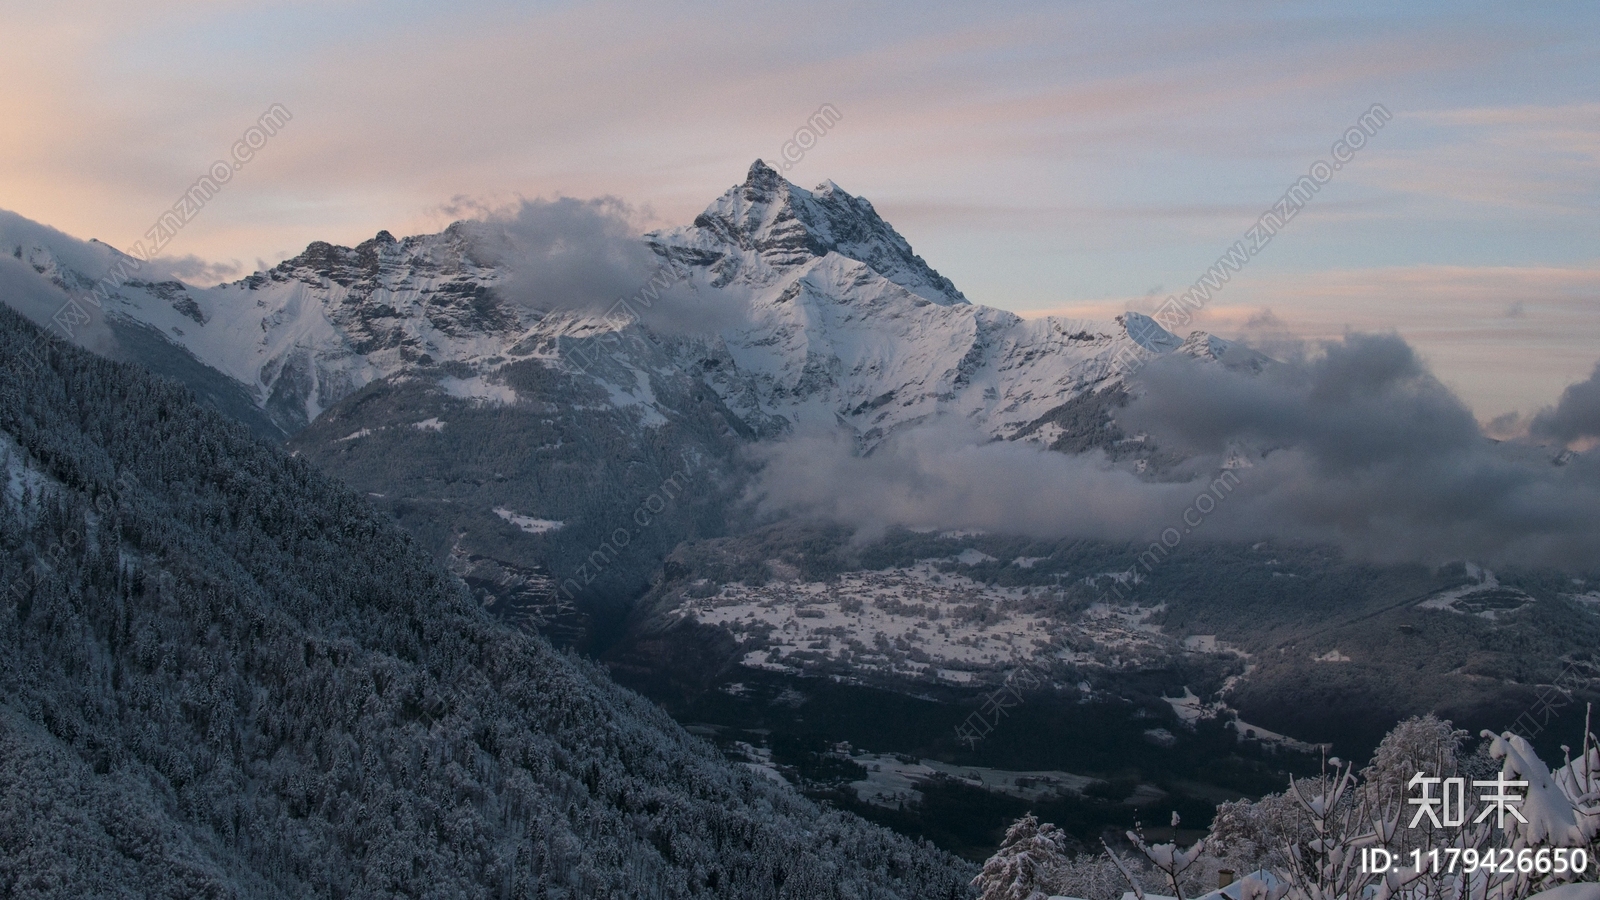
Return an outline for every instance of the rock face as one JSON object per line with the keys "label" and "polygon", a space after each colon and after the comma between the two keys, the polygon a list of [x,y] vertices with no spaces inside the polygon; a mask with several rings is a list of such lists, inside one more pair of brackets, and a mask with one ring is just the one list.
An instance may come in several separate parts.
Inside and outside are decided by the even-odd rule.
{"label": "rock face", "polygon": [[729,190],[694,220],[693,226],[656,235],[657,246],[699,251],[681,258],[708,261],[721,282],[770,283],[774,277],[803,266],[830,253],[861,262],[880,276],[931,302],[948,305],[968,302],[949,280],[931,268],[889,224],[879,217],[869,201],[850,195],[829,180],[808,192],[784,179],[758,159],[751,167],[744,183]]}

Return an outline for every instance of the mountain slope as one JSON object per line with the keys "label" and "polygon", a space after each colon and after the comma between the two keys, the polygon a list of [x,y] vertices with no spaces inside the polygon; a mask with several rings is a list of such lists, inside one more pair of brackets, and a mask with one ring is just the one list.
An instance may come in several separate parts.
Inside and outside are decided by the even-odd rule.
{"label": "mountain slope", "polygon": [[348,896],[963,897],[969,872],[944,857],[731,766],[643,700],[612,685],[598,670],[491,619],[405,536],[333,480],[246,435],[169,383],[52,342],[28,370],[38,332],[10,311],[0,310],[0,458],[5,474],[0,521],[0,892],[36,896]]}

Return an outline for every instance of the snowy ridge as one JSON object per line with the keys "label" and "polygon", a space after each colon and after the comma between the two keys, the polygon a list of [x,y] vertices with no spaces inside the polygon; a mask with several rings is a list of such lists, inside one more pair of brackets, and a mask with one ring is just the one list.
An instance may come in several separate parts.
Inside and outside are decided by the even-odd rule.
{"label": "snowy ridge", "polygon": [[944,305],[968,303],[956,287],[912,252],[909,243],[881,218],[867,200],[850,195],[829,180],[808,192],[784,179],[758,159],[751,167],[744,183],[729,189],[688,227],[652,234],[649,239],[670,256],[711,268],[719,284],[767,285],[829,253],[860,262],[885,279],[930,302]]}
{"label": "snowy ridge", "polygon": [[[496,380],[495,371],[508,363],[535,359],[597,384],[618,408],[635,407],[641,427],[660,426],[677,414],[657,399],[652,380],[688,376],[704,382],[757,435],[804,425],[845,424],[868,446],[899,429],[940,416],[968,422],[992,437],[1013,439],[1070,399],[1119,383],[1118,355],[1180,353],[1215,361],[1230,351],[1228,343],[1199,331],[1182,339],[1137,312],[1099,323],[1053,318],[1027,320],[1003,310],[971,304],[952,283],[925,263],[869,203],[829,182],[805,191],[757,160],[742,183],[725,192],[688,226],[645,236],[645,241],[663,260],[687,271],[685,290],[694,296],[725,292],[747,308],[743,320],[713,333],[660,336],[636,320],[578,312],[549,312],[509,301],[497,292],[508,273],[498,262],[504,244],[494,222],[461,221],[437,234],[396,239],[385,231],[351,249],[316,241],[297,257],[233,283],[202,289],[174,281],[128,281],[105,303],[108,322],[143,326],[236,384],[288,434],[297,431],[346,396],[379,379],[414,371],[429,373],[450,395],[495,403],[517,403],[516,393]],[[119,253],[105,245],[80,242],[16,217],[0,218],[0,247],[65,295],[84,295]]]}

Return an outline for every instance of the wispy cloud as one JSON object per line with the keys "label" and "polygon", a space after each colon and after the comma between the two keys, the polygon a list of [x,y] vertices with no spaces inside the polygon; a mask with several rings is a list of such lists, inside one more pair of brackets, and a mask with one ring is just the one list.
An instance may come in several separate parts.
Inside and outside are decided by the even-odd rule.
{"label": "wispy cloud", "polygon": [[[1332,340],[1351,330],[1395,330],[1413,344],[1443,381],[1451,386],[1485,419],[1513,411],[1530,412],[1550,402],[1565,386],[1588,372],[1600,346],[1600,262],[1583,266],[1482,266],[1424,265],[1302,272],[1250,271],[1229,286],[1230,296],[1200,312],[1191,327],[1228,337],[1273,338],[1291,332],[1301,339]],[[1025,316],[1108,317],[1125,309],[1153,312],[1151,297],[1126,296],[1028,311]],[[1265,329],[1257,319],[1269,309],[1276,324]]]}
{"label": "wispy cloud", "polygon": [[1429,139],[1392,153],[1367,168],[1363,175],[1373,186],[1433,199],[1480,207],[1483,215],[1550,213],[1589,216],[1600,196],[1600,103],[1460,108],[1415,112],[1403,117],[1425,129]]}

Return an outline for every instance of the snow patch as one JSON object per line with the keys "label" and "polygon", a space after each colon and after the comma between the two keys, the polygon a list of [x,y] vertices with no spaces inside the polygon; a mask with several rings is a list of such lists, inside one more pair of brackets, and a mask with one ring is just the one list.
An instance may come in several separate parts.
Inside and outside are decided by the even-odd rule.
{"label": "snow patch", "polygon": [[1167,729],[1159,727],[1145,730],[1142,735],[1150,743],[1163,748],[1171,748],[1177,744],[1177,736]]}
{"label": "snow patch", "polygon": [[1052,422],[1043,425],[1023,438],[1025,442],[1038,444],[1047,447],[1051,446],[1065,434],[1066,430],[1059,424]]}
{"label": "snow patch", "polygon": [[[25,488],[36,504],[45,486],[56,484],[48,475],[31,464],[27,454],[14,440],[9,433],[0,432],[0,458],[4,463],[5,485],[5,501],[14,508],[19,509]],[[29,510],[21,510],[25,516],[31,517]]]}
{"label": "snow patch", "polygon": [[618,409],[634,408],[640,417],[639,424],[645,427],[658,427],[667,424],[668,420],[661,412],[658,402],[650,385],[649,375],[631,365],[628,370],[633,380],[633,386],[620,386],[608,380],[602,380],[601,384],[607,391],[612,405]]}
{"label": "snow patch", "polygon": [[1516,588],[1501,585],[1493,572],[1468,562],[1466,566],[1469,576],[1475,578],[1478,582],[1441,591],[1417,604],[1418,608],[1444,611],[1467,615],[1475,615],[1492,621],[1520,610],[1536,602],[1532,596]]}
{"label": "snow patch", "polygon": [[1228,724],[1236,730],[1238,741],[1253,740],[1259,741],[1264,744],[1281,746],[1287,749],[1303,753],[1313,754],[1332,746],[1307,743],[1245,722],[1236,718]]}
{"label": "snow patch", "polygon": [[1569,599],[1586,606],[1590,607],[1593,612],[1600,613],[1600,591],[1590,591],[1583,594],[1568,594],[1564,595]]}
{"label": "snow patch", "polygon": [[746,758],[739,763],[751,771],[780,784],[788,785],[789,783],[773,761],[772,751],[766,747],[756,747],[744,741],[734,741],[732,749]]}
{"label": "snow patch", "polygon": [[480,375],[465,379],[446,376],[439,379],[439,386],[450,396],[461,399],[467,399],[501,405],[510,405],[516,403],[518,398],[516,392],[508,385],[488,381],[485,377]]}
{"label": "snow patch", "polygon": [[1096,779],[1061,771],[1018,771],[969,766],[956,766],[936,760],[886,754],[835,752],[834,756],[857,763],[867,770],[865,778],[851,783],[850,787],[862,802],[892,808],[902,803],[919,803],[922,798],[921,786],[931,779],[946,778],[970,786],[1032,802],[1082,793]]}
{"label": "snow patch", "polygon": [[418,422],[412,423],[410,427],[419,430],[441,432],[444,428],[446,423],[443,422],[436,417],[432,417]]}
{"label": "snow patch", "polygon": [[1183,696],[1175,698],[1162,697],[1170,706],[1180,722],[1191,726],[1196,722],[1215,717],[1218,712],[1217,708],[1204,702],[1191,691],[1189,687],[1185,685]]}
{"label": "snow patch", "polygon": [[561,529],[566,524],[562,521],[551,520],[519,515],[508,509],[497,507],[492,510],[498,516],[516,526],[526,533],[535,534],[540,534]]}

